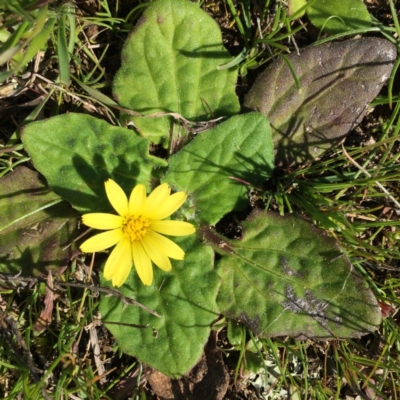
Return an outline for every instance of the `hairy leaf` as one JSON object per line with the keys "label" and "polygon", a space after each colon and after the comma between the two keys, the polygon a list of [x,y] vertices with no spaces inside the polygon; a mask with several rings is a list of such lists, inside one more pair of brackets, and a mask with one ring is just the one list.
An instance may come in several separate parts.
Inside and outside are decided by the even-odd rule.
{"label": "hairy leaf", "polygon": [[[259,75],[245,99],[245,107],[259,111],[268,117],[273,129],[272,133],[276,154],[276,164],[287,165],[295,161],[300,162],[318,157],[326,150],[339,143],[354,127],[360,123],[366,113],[368,104],[375,98],[390,75],[396,55],[396,47],[387,40],[375,38],[364,38],[357,40],[350,40],[338,43],[331,43],[305,49],[299,55],[293,54],[279,60]],[[300,84],[300,89],[296,88],[296,83],[287,63],[290,63]]]}
{"label": "hairy leaf", "polygon": [[371,291],[359,276],[333,239],[326,236],[309,223],[292,215],[283,217],[271,212],[255,211],[243,225],[243,238],[239,241],[223,241],[205,231],[205,238],[225,252],[218,263],[222,284],[217,300],[222,313],[245,324],[256,334],[265,337],[285,336],[330,338],[341,337],[358,337],[377,328],[382,320],[377,302]]}
{"label": "hairy leaf", "polygon": [[22,140],[37,170],[43,174],[53,190],[80,212],[106,211],[110,209],[110,204],[105,194],[104,183],[108,178],[113,178],[128,194],[138,182],[149,186],[152,168],[167,165],[163,160],[149,155],[149,141],[139,137],[133,132],[127,129],[110,125],[104,121],[87,115],[70,113],[30,124],[23,131]]}
{"label": "hairy leaf", "polygon": [[[192,121],[206,121],[221,116],[229,116],[239,111],[239,103],[235,93],[237,70],[218,70],[218,66],[226,63],[232,58],[223,45],[220,29],[214,20],[197,5],[185,0],[159,0],[151,3],[125,45],[122,54],[122,65],[115,78],[113,88],[114,96],[121,105],[146,115],[162,112],[170,112],[177,113]],[[156,142],[163,138],[168,139],[173,130],[184,134],[183,126],[173,125],[171,117],[153,118],[141,118],[125,116],[128,120],[132,120],[141,134]]]}
{"label": "hairy leaf", "polygon": [[21,273],[26,276],[45,274],[48,269],[55,271],[66,267],[75,245],[69,246],[76,235],[77,213],[73,211],[68,203],[62,201],[55,193],[50,191],[40,179],[39,174],[21,165],[1,179],[0,190],[0,211],[2,216],[0,230],[0,271],[16,274]]}
{"label": "hairy leaf", "polygon": [[249,189],[246,182],[256,187],[264,182],[270,177],[273,167],[273,160],[272,143],[269,133],[269,125],[267,119],[259,113],[247,113],[249,114],[232,117],[209,131],[200,134],[180,151],[169,159],[169,168],[164,180],[179,190],[183,190],[188,193],[195,206],[198,219],[209,224],[215,224],[227,213],[233,210],[241,210],[248,206],[247,194]]}
{"label": "hairy leaf", "polygon": [[[182,262],[172,260],[173,266],[171,272],[165,272],[155,267],[153,284],[149,287],[143,285],[133,269],[125,284],[121,287],[121,291],[125,296],[133,298],[140,303],[157,312],[161,318],[154,316],[140,308],[131,306],[125,307],[118,298],[103,296],[99,305],[103,321],[116,339],[121,349],[126,353],[136,357],[143,362],[171,377],[178,377],[188,372],[200,359],[205,344],[209,336],[211,323],[219,317],[215,301],[219,284],[219,278],[213,270],[213,261],[214,255],[211,248],[202,244],[193,236],[173,239],[185,250],[185,258]],[[144,325],[149,327],[139,328],[128,324]],[[105,286],[106,281],[102,280]]]}

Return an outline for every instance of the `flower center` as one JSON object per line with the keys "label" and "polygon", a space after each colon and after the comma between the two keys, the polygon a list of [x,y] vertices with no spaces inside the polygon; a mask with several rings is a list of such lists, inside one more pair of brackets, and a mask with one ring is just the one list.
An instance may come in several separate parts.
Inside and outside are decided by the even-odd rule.
{"label": "flower center", "polygon": [[150,228],[150,223],[149,219],[140,215],[132,215],[126,217],[122,225],[122,229],[124,234],[129,238],[131,242],[134,241],[139,241],[150,231],[149,226]]}

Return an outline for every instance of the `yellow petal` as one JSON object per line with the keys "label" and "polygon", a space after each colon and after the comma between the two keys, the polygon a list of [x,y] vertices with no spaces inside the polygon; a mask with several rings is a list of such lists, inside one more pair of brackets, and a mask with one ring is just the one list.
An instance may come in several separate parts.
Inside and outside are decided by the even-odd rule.
{"label": "yellow petal", "polygon": [[150,236],[146,235],[142,240],[142,244],[147,254],[150,258],[154,264],[164,271],[168,271],[172,269],[171,263],[169,259],[163,251],[160,251],[156,241]]}
{"label": "yellow petal", "polygon": [[192,234],[196,231],[195,227],[191,224],[186,222],[181,221],[167,220],[162,221],[152,221],[150,224],[150,228],[154,231],[163,234],[171,236],[183,236]]}
{"label": "yellow petal", "polygon": [[118,229],[107,231],[96,235],[90,238],[83,243],[80,247],[81,251],[87,253],[101,251],[106,249],[114,245],[120,241],[124,236],[121,228]]}
{"label": "yellow petal", "polygon": [[105,188],[108,199],[115,210],[119,215],[123,217],[127,215],[129,211],[128,206],[128,201],[127,197],[121,187],[113,180],[109,179],[109,180],[105,182]]}
{"label": "yellow petal", "polygon": [[106,230],[119,228],[122,226],[123,218],[120,216],[104,213],[90,213],[82,215],[82,220],[83,224],[92,228]]}
{"label": "yellow petal", "polygon": [[149,210],[149,212],[147,215],[149,219],[154,220],[162,220],[166,218],[172,214],[181,207],[187,198],[186,193],[182,192],[177,192],[167,198],[164,203],[160,204],[157,208],[153,210]]}
{"label": "yellow petal", "polygon": [[135,186],[131,193],[129,200],[129,213],[132,214],[136,214],[140,213],[144,206],[146,199],[146,189],[144,185],[140,184]]}
{"label": "yellow petal", "polygon": [[175,243],[169,239],[153,231],[151,231],[148,235],[152,238],[159,251],[165,253],[165,255],[171,258],[179,260],[183,260],[184,258],[184,251]]}
{"label": "yellow petal", "polygon": [[132,244],[132,257],[134,262],[135,268],[143,284],[149,286],[152,284],[153,278],[153,271],[152,267],[151,260],[144,249],[140,241],[133,241]]}
{"label": "yellow petal", "polygon": [[163,204],[167,201],[171,191],[171,188],[167,185],[169,184],[162,184],[155,188],[146,199],[145,206],[143,211],[144,215],[151,215],[152,212],[157,209]]}
{"label": "yellow petal", "polygon": [[104,278],[107,280],[112,280],[112,284],[117,287],[121,286],[126,280],[129,274],[132,267],[132,260],[131,245],[129,239],[124,237],[117,245],[113,250],[107,260],[104,270]]}

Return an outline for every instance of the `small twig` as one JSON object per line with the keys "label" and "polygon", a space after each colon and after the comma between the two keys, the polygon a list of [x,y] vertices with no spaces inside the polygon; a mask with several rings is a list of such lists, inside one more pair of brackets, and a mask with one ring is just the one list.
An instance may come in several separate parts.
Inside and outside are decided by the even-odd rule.
{"label": "small twig", "polygon": [[[352,164],[354,165],[365,174],[370,178],[373,176],[359,164],[349,155],[342,144],[342,148],[345,155]],[[386,188],[377,181],[375,181],[376,185],[391,199],[396,206],[400,209],[400,204],[386,189]]]}
{"label": "small twig", "polygon": [[50,269],[48,275],[46,285],[46,290],[44,302],[44,307],[41,311],[38,320],[34,323],[33,327],[33,331],[37,333],[42,332],[51,322],[52,318],[52,314],[54,306],[54,300],[53,277]]}
{"label": "small twig", "polygon": [[[214,126],[216,122],[218,122],[226,117],[220,117],[209,121],[205,121],[195,122],[188,120],[178,113],[170,112],[157,112],[153,114],[149,115],[145,115],[138,112],[121,106],[116,103],[109,106],[124,112],[128,114],[136,117],[151,118],[158,118],[166,116],[170,116],[177,120],[181,121],[185,129],[193,133],[198,133],[210,128]],[[95,106],[78,96],[74,94],[68,90],[54,83],[50,80],[46,78],[39,74],[33,74],[35,78],[37,77],[47,83],[52,87],[61,91],[67,94],[73,98],[83,103],[92,110],[96,110]]]}
{"label": "small twig", "polygon": [[97,369],[97,374],[99,378],[101,384],[105,384],[106,380],[104,375],[106,371],[105,372],[104,364],[101,358],[101,352],[98,339],[97,332],[95,327],[92,327],[89,331],[90,337],[90,341],[93,351],[93,355],[94,359]]}
{"label": "small twig", "polygon": [[20,145],[14,145],[16,146],[5,147],[1,147],[0,150],[0,154],[4,153],[8,153],[17,151],[22,150],[23,147]]}
{"label": "small twig", "polygon": [[[185,128],[186,129],[195,133],[198,133],[207,129],[214,126],[216,122],[223,120],[226,117],[220,117],[207,121],[195,122],[188,120],[178,113],[170,112],[158,112],[153,114],[147,115],[142,115],[142,117],[149,118],[158,118],[166,116],[170,116],[177,120],[180,120]],[[128,109],[124,109],[125,112],[130,113]]]}
{"label": "small twig", "polygon": [[149,327],[150,325],[151,324],[141,325],[135,324],[125,323],[118,321],[111,321],[101,320],[103,324],[111,324],[121,326],[132,327],[136,328],[145,329]]}
{"label": "small twig", "polygon": [[[65,287],[73,287],[91,290],[108,294],[108,295],[117,297],[126,305],[134,305],[159,318],[162,318],[157,312],[145,306],[133,299],[125,296],[116,289],[109,287],[101,287],[93,285],[89,285],[84,283],[70,282],[54,281],[54,289]],[[10,282],[15,283],[29,283],[33,285],[38,282],[42,282],[46,283],[45,279],[33,277],[22,277],[22,276],[3,273],[0,273],[0,281]]]}
{"label": "small twig", "polygon": [[[185,127],[193,127],[192,130],[196,132],[207,129],[211,126],[215,125],[215,123],[225,118],[226,117],[220,117],[209,121],[199,122],[195,122],[188,120],[178,113],[170,112],[159,112],[149,115],[144,115],[140,113],[130,109],[117,105],[111,107],[113,107],[126,113],[130,115],[138,117],[151,118],[159,118],[165,116],[170,116],[177,120],[181,120]],[[34,74],[34,75],[47,83],[51,86],[69,95],[73,98],[83,103],[91,109],[96,110],[96,109],[93,105],[60,86],[55,84],[50,80],[38,74]]]}
{"label": "small twig", "polygon": [[62,87],[54,83],[50,80],[39,74],[32,74],[35,76],[49,84],[50,86],[63,92],[67,94],[76,100],[77,100],[83,103],[89,108],[95,111],[96,111],[96,107],[91,104],[83,99]]}
{"label": "small twig", "polygon": [[83,237],[85,236],[92,231],[93,231],[93,228],[88,228],[90,229],[87,229],[78,236],[67,245],[63,248],[61,249],[64,251],[69,248],[72,244],[78,241]]}
{"label": "small twig", "polygon": [[109,287],[100,287],[93,285],[88,285],[83,283],[67,282],[55,281],[54,284],[55,286],[68,287],[73,287],[82,288],[94,291],[96,291],[108,294],[110,296],[116,296],[121,300],[123,304],[128,305],[134,305],[159,318],[162,318],[157,312],[145,306],[133,299],[125,296],[116,289]]}

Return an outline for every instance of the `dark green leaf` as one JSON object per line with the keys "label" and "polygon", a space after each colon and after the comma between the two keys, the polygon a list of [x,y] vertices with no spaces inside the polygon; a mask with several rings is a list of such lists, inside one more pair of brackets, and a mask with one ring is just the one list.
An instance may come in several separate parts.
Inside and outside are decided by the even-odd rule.
{"label": "dark green leaf", "polygon": [[381,314],[375,297],[334,241],[309,223],[292,215],[283,217],[271,212],[258,211],[253,213],[243,225],[244,234],[241,241],[220,240],[217,244],[225,253],[218,262],[222,282],[217,301],[222,313],[243,323],[256,334],[264,337],[287,336],[303,338],[317,337],[322,338],[358,337],[377,328],[381,321]]}
{"label": "dark green leaf", "polygon": [[267,119],[259,113],[250,113],[233,117],[206,132],[200,134],[178,153],[169,159],[169,167],[164,181],[174,186],[176,190],[183,190],[188,193],[195,205],[197,219],[213,225],[227,213],[233,210],[241,210],[248,206],[247,194],[250,187],[246,183],[255,186],[261,185],[270,177],[273,167],[272,141],[269,132],[269,125]]}
{"label": "dark green leaf", "polygon": [[68,203],[62,201],[55,193],[51,192],[39,178],[39,174],[21,165],[1,179],[0,190],[0,210],[2,216],[0,230],[0,271],[16,274],[21,273],[26,276],[45,274],[48,269],[55,270],[66,267],[74,249],[74,245],[66,247],[76,237],[77,213],[72,210]]}
{"label": "dark green leaf", "polygon": [[[223,45],[220,29],[213,19],[197,5],[187,0],[159,0],[151,3],[125,45],[122,55],[122,65],[115,78],[113,91],[117,100],[122,106],[147,115],[159,112],[174,112],[192,121],[206,121],[221,116],[229,116],[239,112],[239,104],[235,91],[237,76],[237,70],[218,70],[218,66],[227,63],[232,58]],[[173,129],[184,129],[173,125],[171,117],[153,118],[137,118],[126,116],[126,118],[133,121],[142,135],[151,138],[152,141],[159,142],[161,138],[168,139]]]}
{"label": "dark green leaf", "polygon": [[[164,272],[155,267],[153,284],[149,287],[142,284],[135,271],[132,271],[127,281],[120,289],[123,294],[154,310],[160,314],[161,318],[154,316],[140,308],[131,306],[125,307],[117,297],[102,297],[100,307],[103,321],[116,339],[119,345],[124,352],[136,357],[143,362],[171,377],[178,377],[186,373],[199,361],[205,344],[210,334],[210,326],[218,317],[218,312],[215,301],[219,284],[218,276],[213,270],[213,261],[214,255],[212,249],[198,242],[196,235],[174,239],[186,252],[184,261],[172,261],[173,267],[170,272]],[[147,328],[137,328],[128,324],[145,325],[149,324]],[[108,283],[102,279],[103,284]]]}
{"label": "dark green leaf", "polygon": [[124,128],[112,126],[104,121],[87,115],[70,113],[30,124],[24,128],[22,138],[25,147],[30,155],[35,166],[46,178],[52,189],[75,208],[81,212],[106,211],[111,208],[104,190],[104,182],[109,178],[114,179],[128,194],[137,183],[142,183],[149,187],[152,169],[156,167],[165,166],[166,162],[149,154],[149,140],[137,136],[134,132]]}

